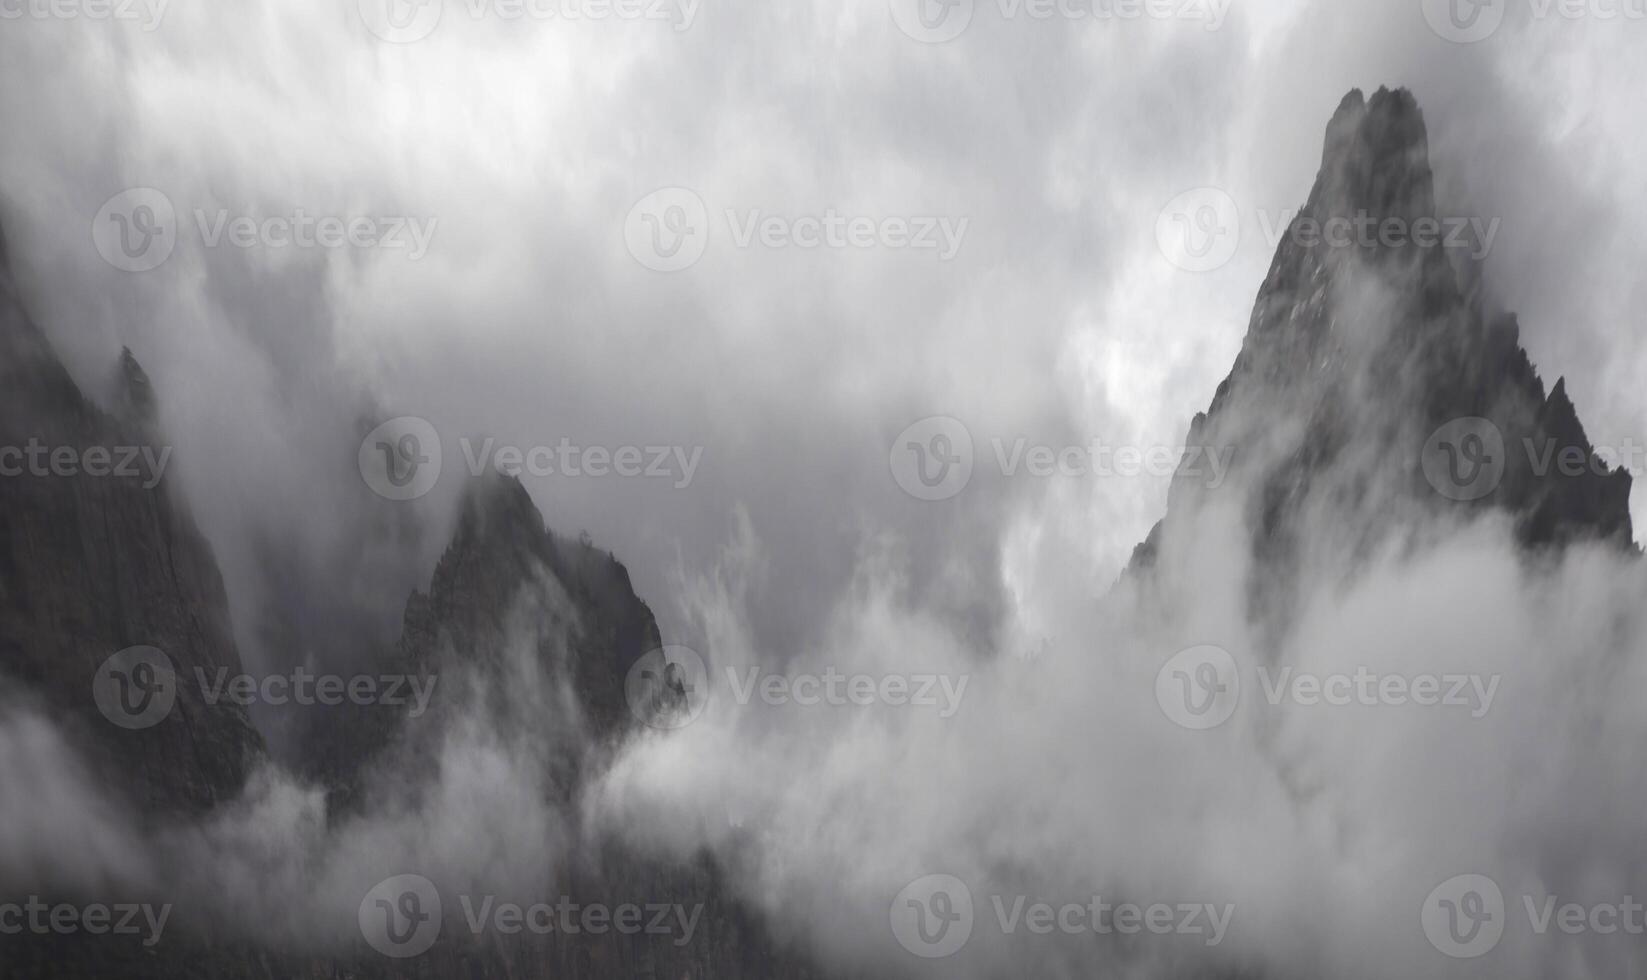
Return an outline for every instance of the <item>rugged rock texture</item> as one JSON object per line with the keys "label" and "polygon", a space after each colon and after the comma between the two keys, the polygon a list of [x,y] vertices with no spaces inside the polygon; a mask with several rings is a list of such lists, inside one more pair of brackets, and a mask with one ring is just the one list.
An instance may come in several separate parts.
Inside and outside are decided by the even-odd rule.
{"label": "rugged rock texture", "polygon": [[519,745],[516,758],[541,759],[545,805],[555,809],[575,843],[563,863],[536,887],[535,900],[552,902],[564,894],[581,904],[666,904],[703,908],[695,937],[680,946],[669,936],[487,936],[478,940],[455,929],[416,962],[396,964],[398,976],[499,978],[527,976],[628,977],[806,977],[816,975],[801,956],[777,948],[758,919],[740,905],[708,857],[680,866],[662,864],[630,851],[601,828],[585,825],[575,803],[586,778],[633,727],[623,683],[632,664],[662,643],[652,612],[634,593],[626,569],[609,554],[551,533],[520,482],[493,475],[471,483],[451,545],[436,567],[428,593],[415,593],[408,602],[398,661],[411,673],[439,678],[435,705],[425,717],[368,732],[349,752],[371,761],[358,768],[348,797],[369,812],[432,776],[428,764],[457,725],[482,723],[501,740]]}
{"label": "rugged rock texture", "polygon": [[[1537,473],[1525,452],[1509,451],[1503,481],[1477,502],[1459,502],[1436,490],[1420,463],[1426,441],[1446,421],[1471,415],[1491,419],[1512,451],[1525,441],[1591,451],[1562,382],[1547,393],[1519,344],[1514,319],[1484,313],[1478,271],[1438,246],[1338,246],[1308,240],[1304,222],[1399,218],[1411,228],[1436,212],[1423,119],[1407,93],[1380,91],[1369,101],[1352,92],[1329,125],[1321,174],[1261,288],[1242,352],[1189,441],[1236,450],[1229,482],[1210,490],[1186,473],[1173,487],[1168,515],[1137,551],[1130,575],[1147,582],[1158,562],[1194,559],[1196,515],[1228,505],[1237,512],[1255,567],[1250,594],[1255,617],[1283,617],[1297,581],[1429,522],[1490,512],[1506,513],[1530,550],[1591,538],[1629,547],[1628,475]],[[812,966],[774,941],[707,858],[678,867],[633,853],[578,813],[577,793],[615,744],[635,730],[623,693],[628,668],[661,641],[655,620],[612,555],[551,533],[520,483],[491,476],[470,487],[453,539],[425,591],[408,599],[399,646],[378,667],[438,682],[430,712],[414,719],[403,707],[345,707],[316,713],[301,750],[303,773],[333,791],[325,821],[340,827],[410,799],[439,778],[440,747],[457,731],[478,728],[512,749],[573,844],[565,860],[531,886],[537,900],[704,904],[694,941],[677,947],[670,936],[469,936],[454,901],[441,940],[426,955],[398,962],[366,949],[294,950],[217,939],[181,906],[161,946],[149,951],[127,941],[38,937],[5,945],[0,976],[265,977],[808,977]],[[141,478],[0,477],[0,694],[44,703],[77,739],[89,758],[155,822],[205,811],[235,795],[262,747],[240,708],[205,706],[194,683],[181,684],[178,709],[155,729],[129,733],[103,720],[90,697],[93,672],[114,651],[140,643],[165,649],[188,682],[195,668],[239,670],[220,579],[208,549],[164,484],[144,490]],[[0,445],[142,445],[155,442],[156,392],[129,351],[122,355],[113,416],[85,399],[27,316],[0,260]]]}
{"label": "rugged rock texture", "polygon": [[[149,812],[200,812],[236,794],[263,744],[239,706],[206,704],[194,679],[195,670],[240,672],[221,576],[206,542],[164,479],[154,485],[150,467],[139,464],[140,475],[55,475],[48,460],[44,474],[14,456],[1,462],[25,472],[0,478],[0,694],[35,699],[73,736],[99,774]],[[155,431],[153,390],[130,351],[120,358],[120,416],[105,413],[83,396],[25,311],[9,266],[0,265],[0,447],[71,449],[79,459],[94,447],[162,449]],[[155,646],[170,656],[179,676],[177,705],[158,726],[134,731],[117,727],[100,714],[93,698],[94,675],[107,658],[126,647]],[[106,464],[118,467],[123,451],[115,451]]]}
{"label": "rugged rock texture", "polygon": [[[630,666],[662,643],[653,613],[634,592],[627,570],[610,554],[550,531],[521,483],[492,474],[474,482],[466,493],[453,539],[437,565],[428,592],[415,592],[407,602],[398,651],[381,667],[387,672],[435,679],[436,697],[430,719],[415,725],[424,734],[443,732],[452,711],[468,711],[479,698],[489,719],[500,729],[530,730],[555,743],[556,781],[567,803],[584,767],[631,728],[623,687]],[[329,784],[345,806],[357,801],[362,775],[403,730],[405,710],[393,707],[347,708],[319,716],[306,737],[305,771]],[[543,697],[561,698],[553,707],[537,703]]]}
{"label": "rugged rock texture", "polygon": [[[492,476],[471,485],[452,541],[425,591],[409,597],[399,649],[376,666],[385,674],[412,674],[437,683],[429,712],[414,719],[405,706],[345,706],[308,708],[300,768],[332,791],[326,820],[339,828],[416,800],[442,773],[434,761],[454,731],[479,729],[528,767],[522,778],[543,787],[542,805],[569,829],[572,852],[531,889],[530,901],[703,906],[692,942],[676,945],[676,935],[470,935],[455,901],[446,911],[446,927],[436,948],[412,960],[390,960],[358,941],[297,949],[247,936],[256,923],[227,923],[161,873],[150,894],[121,894],[118,900],[176,904],[162,943],[150,949],[129,937],[23,935],[0,944],[0,977],[474,977],[807,977],[807,963],[777,949],[706,859],[666,865],[629,852],[599,828],[582,827],[575,799],[588,774],[635,728],[623,694],[628,667],[661,643],[656,622],[620,563],[588,542],[553,535],[520,482]],[[220,575],[205,543],[164,480],[146,489],[148,473],[134,477],[0,477],[0,714],[27,704],[62,724],[98,775],[129,797],[132,833],[177,830],[235,798],[266,754],[242,707],[205,704],[195,671],[241,673]],[[0,264],[0,446],[160,446],[155,388],[129,350],[118,359],[113,415],[86,399],[24,311],[10,272]],[[115,726],[100,714],[92,694],[94,673],[112,653],[137,644],[162,649],[178,669],[177,705],[159,725],[138,732]],[[48,882],[46,901],[109,902],[111,896],[53,892]],[[25,900],[7,882],[0,901]]]}
{"label": "rugged rock texture", "polygon": [[[1381,90],[1367,101],[1358,90],[1345,98],[1327,129],[1322,166],[1309,198],[1279,247],[1258,296],[1241,352],[1206,412],[1193,420],[1189,444],[1235,449],[1230,479],[1214,490],[1182,471],[1170,493],[1168,514],[1136,551],[1129,575],[1146,577],[1166,548],[1190,549],[1194,514],[1216,506],[1239,507],[1254,559],[1251,594],[1254,617],[1284,617],[1297,578],[1308,570],[1351,567],[1355,555],[1426,522],[1494,510],[1509,514],[1521,541],[1532,549],[1598,538],[1630,548],[1629,475],[1621,470],[1572,476],[1551,467],[1537,473],[1543,452],[1571,447],[1588,460],[1593,451],[1560,380],[1548,394],[1520,344],[1514,317],[1484,313],[1480,270],[1468,248],[1449,246],[1436,208],[1424,118],[1409,92]],[[1421,457],[1433,433],[1452,420],[1471,417],[1489,419],[1503,435],[1505,473],[1492,492],[1469,502],[1441,492],[1425,476]],[[1365,235],[1348,229],[1333,245],[1321,231],[1334,218],[1373,229]],[[1408,230],[1406,241],[1382,236],[1376,230],[1391,218]],[[1417,243],[1425,219],[1437,220],[1442,241]],[[1318,542],[1323,553],[1305,553],[1305,541]]]}

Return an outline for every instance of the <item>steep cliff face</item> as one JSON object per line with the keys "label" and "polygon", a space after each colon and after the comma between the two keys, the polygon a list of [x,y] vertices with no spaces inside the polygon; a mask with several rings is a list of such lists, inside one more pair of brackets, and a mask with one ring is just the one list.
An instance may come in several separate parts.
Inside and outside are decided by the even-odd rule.
{"label": "steep cliff face", "polygon": [[[709,862],[664,865],[629,852],[600,827],[582,827],[575,800],[587,773],[635,728],[623,694],[628,668],[661,642],[656,621],[618,561],[589,543],[552,534],[520,482],[493,477],[474,482],[465,497],[455,533],[426,590],[409,597],[399,647],[378,665],[385,674],[410,674],[435,687],[427,712],[412,718],[406,706],[340,704],[309,711],[299,767],[333,791],[326,819],[340,829],[412,802],[443,774],[435,763],[445,742],[474,734],[505,750],[578,845],[530,888],[541,901],[678,906],[695,921],[690,943],[679,935],[469,935],[454,905],[440,944],[412,961],[390,960],[358,943],[266,944],[253,923],[225,922],[168,881],[171,869],[161,868],[150,898],[177,904],[164,942],[152,949],[115,937],[31,935],[7,940],[0,977],[353,975],[358,976],[807,976],[806,965],[775,950],[758,922],[732,899]],[[9,271],[0,264],[0,447],[39,448],[44,471],[0,477],[0,713],[27,705],[62,725],[97,774],[128,798],[132,828],[179,829],[235,798],[266,753],[243,708],[225,700],[208,705],[199,675],[241,674],[222,581],[209,549],[165,479],[155,389],[129,350],[120,356],[110,412],[85,398],[25,311]],[[100,678],[106,659],[130,647],[151,648],[165,655],[170,706],[156,717],[144,689],[159,679],[124,661]],[[128,477],[84,472],[98,446],[118,457],[129,447],[151,452]],[[82,472],[57,472],[59,452],[70,453]]]}
{"label": "steep cliff face", "polygon": [[[1190,556],[1195,516],[1217,506],[1239,510],[1253,560],[1252,611],[1257,618],[1283,616],[1301,574],[1352,568],[1356,557],[1396,535],[1418,533],[1432,521],[1503,512],[1524,544],[1534,549],[1589,538],[1630,546],[1629,474],[1598,463],[1561,381],[1548,393],[1521,346],[1515,318],[1484,311],[1478,241],[1470,241],[1465,216],[1437,214],[1424,118],[1409,92],[1381,90],[1367,101],[1358,90],[1346,97],[1327,128],[1322,166],[1306,205],[1292,222],[1260,290],[1242,349],[1207,411],[1192,423],[1189,444],[1234,450],[1230,479],[1211,490],[1186,473],[1173,482],[1167,515],[1135,553],[1131,574],[1145,576],[1169,548]],[[1564,450],[1586,461],[1567,470],[1553,463]]]}
{"label": "steep cliff face", "polygon": [[349,706],[319,715],[305,737],[304,770],[332,786],[343,804],[358,800],[362,777],[394,740],[439,738],[457,713],[480,711],[499,731],[530,732],[550,751],[562,802],[568,802],[584,767],[630,728],[623,687],[629,667],[662,642],[653,613],[633,590],[627,570],[613,557],[587,542],[565,539],[549,530],[522,484],[493,474],[472,483],[465,493],[453,539],[435,568],[428,591],[415,592],[406,604],[401,640],[385,671],[416,676],[435,691],[431,712],[411,727],[403,707]]}
{"label": "steep cliff face", "polygon": [[[777,947],[759,919],[742,906],[708,858],[678,865],[633,852],[608,828],[587,825],[578,806],[579,790],[619,741],[637,731],[623,692],[629,668],[661,643],[658,626],[619,562],[590,544],[553,535],[520,482],[494,475],[473,482],[466,491],[452,541],[435,568],[428,590],[409,597],[401,642],[390,668],[434,681],[436,693],[425,715],[366,707],[330,714],[331,723],[312,740],[314,766],[334,787],[333,819],[344,822],[398,809],[452,775],[441,768],[456,743],[501,747],[514,766],[510,777],[535,790],[570,843],[552,866],[532,870],[524,887],[531,901],[555,903],[565,896],[578,905],[678,907],[695,920],[693,934],[592,935],[470,934],[454,906],[445,913],[449,925],[431,949],[410,961],[388,963],[370,952],[344,961],[356,975],[375,976],[386,970],[404,977],[629,976],[807,977],[815,975],[804,957]],[[435,884],[447,896],[462,885],[442,879]]]}
{"label": "steep cliff face", "polygon": [[[168,452],[155,428],[153,386],[128,350],[117,367],[120,389],[116,415],[103,412],[83,395],[25,311],[9,266],[0,263],[0,476],[0,694],[34,701],[68,730],[102,776],[148,811],[199,812],[236,794],[263,745],[240,706],[206,703],[195,673],[240,672],[241,666],[230,626],[223,583],[210,549],[165,479]],[[142,704],[147,674],[99,675],[100,667],[115,653],[137,645],[159,649],[175,668],[175,704],[161,717],[133,717],[125,728],[100,712],[95,690],[129,695],[128,706]]]}

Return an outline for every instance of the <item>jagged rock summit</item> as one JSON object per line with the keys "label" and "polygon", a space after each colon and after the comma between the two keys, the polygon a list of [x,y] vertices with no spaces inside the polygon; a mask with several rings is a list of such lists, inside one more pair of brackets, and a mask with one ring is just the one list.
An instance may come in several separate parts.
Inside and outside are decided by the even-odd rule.
{"label": "jagged rock summit", "polygon": [[[1193,420],[1188,444],[1234,450],[1230,477],[1216,489],[1181,471],[1170,492],[1168,514],[1136,551],[1128,575],[1144,577],[1170,555],[1191,560],[1195,517],[1218,505],[1238,508],[1253,561],[1252,612],[1283,616],[1302,574],[1344,569],[1380,543],[1438,520],[1467,519],[1489,511],[1507,515],[1521,544],[1534,549],[1593,539],[1631,548],[1630,475],[1596,464],[1574,474],[1550,466],[1547,453],[1570,448],[1592,462],[1595,455],[1561,380],[1548,392],[1522,346],[1514,316],[1484,313],[1482,272],[1471,249],[1448,242],[1447,230],[1464,222],[1438,214],[1425,119],[1409,91],[1381,89],[1368,100],[1357,90],[1345,97],[1326,129],[1321,168],[1306,203],[1291,223],[1260,289],[1241,351],[1206,412]],[[1459,479],[1487,465],[1487,480],[1448,486],[1436,455],[1449,453]]]}

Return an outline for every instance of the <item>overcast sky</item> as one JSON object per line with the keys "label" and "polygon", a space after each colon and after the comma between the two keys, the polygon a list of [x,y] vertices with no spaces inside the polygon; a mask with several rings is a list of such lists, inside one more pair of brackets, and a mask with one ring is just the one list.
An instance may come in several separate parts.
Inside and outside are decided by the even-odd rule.
{"label": "overcast sky", "polygon": [[[885,554],[909,576],[908,602],[954,616],[980,648],[996,642],[1028,593],[1101,593],[1164,507],[1165,476],[1003,479],[993,444],[1177,447],[1234,358],[1285,211],[1302,203],[1318,163],[1324,122],[1350,87],[1410,86],[1429,119],[1443,213],[1500,221],[1488,269],[1547,381],[1562,373],[1596,443],[1647,442],[1637,243],[1647,203],[1639,120],[1644,22],[1627,16],[1537,19],[1531,0],[1514,4],[1497,34],[1469,45],[1439,37],[1419,0],[1152,5],[1173,16],[1036,18],[1003,0],[980,0],[958,37],[933,44],[910,9],[882,1],[648,4],[633,18],[576,3],[509,5],[451,0],[390,28],[382,2],[174,2],[107,23],[12,3],[0,28],[0,208],[36,309],[79,377],[93,390],[124,343],[155,376],[181,479],[225,566],[244,638],[263,600],[335,615],[338,628],[294,643],[344,646],[395,633],[405,590],[423,579],[446,534],[438,525],[467,476],[462,437],[504,445],[703,449],[691,478],[526,476],[526,484],[558,531],[586,531],[625,561],[672,637],[690,639],[677,588],[742,540],[763,563],[748,604],[759,644],[777,657],[808,648],[866,554]],[[413,504],[382,501],[363,485],[355,454],[367,429],[403,414],[425,418],[440,435],[445,461],[436,490]],[[934,414],[960,419],[976,444],[975,476],[960,497],[932,504],[903,493],[887,465],[894,437]],[[1162,208],[1186,190],[1220,187],[1239,208],[1240,248],[1213,272],[1177,268],[1157,244]],[[155,188],[176,211],[177,241],[160,267],[137,274],[110,266],[91,234],[105,201],[131,188]],[[411,219],[380,246],[284,247],[211,234],[239,217],[296,217]],[[775,247],[751,221],[844,218],[933,219],[932,249],[877,230],[867,247]],[[695,265],[657,272],[633,254],[685,218],[708,229]],[[703,212],[631,212],[659,188],[687,188]],[[389,539],[411,513],[438,526],[418,539]],[[1038,577],[1048,549],[1060,549],[1055,582]]]}
{"label": "overcast sky", "polygon": [[[0,0],[0,215],[33,309],[84,386],[101,397],[120,346],[130,345],[155,379],[180,481],[223,564],[245,656],[252,666],[350,656],[395,638],[407,590],[426,584],[471,457],[486,447],[589,447],[651,467],[661,446],[665,477],[526,476],[551,526],[615,551],[673,639],[734,667],[792,657],[878,675],[927,671],[973,679],[963,711],[711,712],[674,738],[642,733],[582,801],[601,828],[687,855],[718,848],[742,896],[826,955],[920,969],[887,934],[887,899],[907,882],[940,869],[1007,892],[1241,899],[1241,926],[1216,962],[1299,976],[1435,975],[1413,914],[1438,876],[1487,869],[1513,889],[1616,897],[1640,881],[1644,656],[1640,567],[1583,548],[1536,582],[1490,523],[1401,562],[1369,560],[1351,589],[1316,589],[1275,661],[1306,670],[1466,671],[1505,678],[1503,697],[1486,718],[1350,709],[1267,711],[1255,696],[1215,738],[1173,727],[1149,691],[1188,631],[1250,659],[1242,592],[1246,554],[1228,525],[1175,574],[1193,601],[1167,626],[1095,603],[1164,509],[1168,476],[1006,477],[994,446],[1178,448],[1236,355],[1279,228],[1310,191],[1327,119],[1351,87],[1409,86],[1427,115],[1441,212],[1493,227],[1487,275],[1548,383],[1561,374],[1597,445],[1647,445],[1641,276],[1647,23],[1629,3],[1567,19],[1539,0],[1500,0],[1464,44],[1439,0],[1150,4],[1173,16],[1036,18],[1009,0],[919,10],[886,0],[526,5],[461,0],[392,10],[377,0],[179,0],[111,22],[57,16],[79,5]],[[448,764],[445,803],[318,842],[322,797],[263,782],[190,852],[308,871],[244,874],[246,922],[329,895],[348,935],[362,885],[421,845],[426,867],[533,872],[563,840],[538,801],[531,738],[512,767]],[[0,764],[33,783],[60,769],[79,796],[30,794],[9,851],[115,865],[118,836],[43,724],[0,731]],[[361,467],[362,440],[383,422],[413,415],[434,429],[443,456],[437,482],[413,501],[386,500]],[[1639,966],[1633,945],[1545,943],[1517,934],[1478,975],[1545,977],[1588,956],[1596,976]],[[943,501],[892,464],[895,445],[954,451],[952,423],[905,431],[933,415],[957,419],[974,446],[970,483]],[[1013,945],[984,938],[942,973],[998,974]],[[1240,231],[1200,258],[1173,245],[1210,228]],[[1030,973],[1071,969],[1072,948],[1052,943]],[[402,427],[381,440],[428,457],[432,441]],[[233,878],[241,862],[198,859],[202,874]],[[1177,976],[1204,951],[1154,966]]]}

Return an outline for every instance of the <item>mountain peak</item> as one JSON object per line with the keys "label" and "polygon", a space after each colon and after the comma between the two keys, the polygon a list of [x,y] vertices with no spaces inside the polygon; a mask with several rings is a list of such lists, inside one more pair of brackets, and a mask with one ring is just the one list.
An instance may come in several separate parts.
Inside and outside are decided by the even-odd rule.
{"label": "mountain peak", "polygon": [[[1351,91],[1327,127],[1323,164],[1306,208],[1279,244],[1234,366],[1190,431],[1192,444],[1233,454],[1228,477],[1219,489],[1198,485],[1195,473],[1181,473],[1169,492],[1168,513],[1135,555],[1134,567],[1147,568],[1164,560],[1193,561],[1194,534],[1185,531],[1218,495],[1237,499],[1255,564],[1253,611],[1285,615],[1291,592],[1307,575],[1353,573],[1357,560],[1388,536],[1402,534],[1436,517],[1469,518],[1473,507],[1507,514],[1520,544],[1537,548],[1594,538],[1630,546],[1629,474],[1589,464],[1580,472],[1559,472],[1528,456],[1525,446],[1594,458],[1563,379],[1548,394],[1519,340],[1519,328],[1512,314],[1488,319],[1442,244],[1417,239],[1420,219],[1438,224],[1424,117],[1409,91],[1381,89],[1369,99]],[[1448,485],[1432,459],[1437,442],[1472,426],[1506,447],[1498,474],[1485,488]],[[1401,238],[1386,238],[1382,230],[1391,218],[1403,223]],[[1305,234],[1305,221],[1317,223],[1313,239]]]}
{"label": "mountain peak", "polygon": [[1310,198],[1309,211],[1317,220],[1366,214],[1379,219],[1394,217],[1412,221],[1436,214],[1426,123],[1414,97],[1408,90],[1380,88],[1368,101],[1359,90],[1352,90],[1342,101],[1327,127],[1320,172]]}
{"label": "mountain peak", "polygon": [[141,427],[148,428],[154,426],[158,418],[156,397],[151,380],[129,347],[122,347],[117,369],[117,413],[122,420]]}

